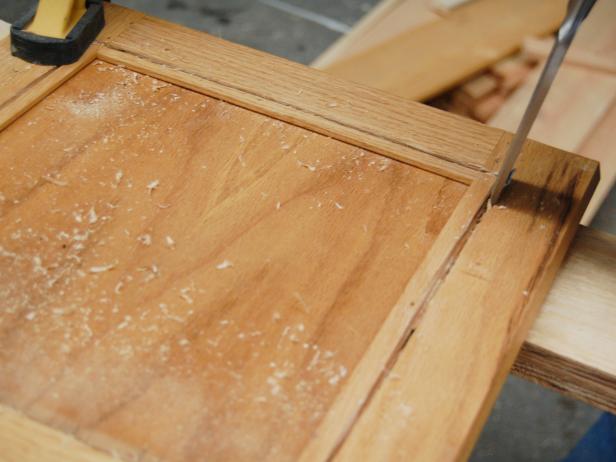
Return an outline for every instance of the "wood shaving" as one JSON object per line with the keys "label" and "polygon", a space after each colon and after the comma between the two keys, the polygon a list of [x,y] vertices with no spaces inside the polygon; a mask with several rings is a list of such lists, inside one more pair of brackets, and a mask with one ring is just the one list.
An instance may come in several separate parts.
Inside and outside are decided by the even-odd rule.
{"label": "wood shaving", "polygon": [[137,239],[140,243],[146,246],[150,246],[152,243],[152,238],[150,234],[144,234],[139,236],[138,235]]}
{"label": "wood shaving", "polygon": [[190,289],[191,288],[184,288],[180,290],[180,297],[184,300],[189,304],[193,304],[194,302],[193,298],[189,295]]}
{"label": "wood shaving", "polygon": [[217,269],[222,270],[227,269],[233,267],[233,263],[230,261],[226,259],[225,260],[217,265],[216,266]]}
{"label": "wood shaving", "polygon": [[159,186],[160,182],[159,180],[153,180],[147,184],[147,187],[149,194],[153,194],[151,193]]}
{"label": "wood shaving", "polygon": [[101,273],[109,271],[113,269],[117,265],[113,264],[107,264],[109,265],[92,266],[89,270],[90,273]]}
{"label": "wood shaving", "polygon": [[122,170],[118,170],[115,174],[114,178],[114,182],[112,185],[112,187],[116,188],[119,186],[124,175]]}
{"label": "wood shaving", "polygon": [[88,222],[91,224],[97,223],[98,217],[94,208],[92,206],[88,212]]}
{"label": "wood shaving", "polygon": [[302,167],[307,169],[312,172],[316,171],[316,166],[314,166],[298,160],[298,165]]}
{"label": "wood shaving", "polygon": [[59,179],[51,176],[48,174],[42,176],[42,179],[57,186],[64,187],[68,186],[68,182]]}

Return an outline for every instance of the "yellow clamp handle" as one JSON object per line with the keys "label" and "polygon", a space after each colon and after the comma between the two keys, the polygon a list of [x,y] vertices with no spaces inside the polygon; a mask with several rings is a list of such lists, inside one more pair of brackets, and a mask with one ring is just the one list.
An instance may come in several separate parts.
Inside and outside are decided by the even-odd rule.
{"label": "yellow clamp handle", "polygon": [[86,0],[39,0],[39,2],[35,16],[32,22],[25,30],[38,35],[62,39],[66,37],[86,11]]}

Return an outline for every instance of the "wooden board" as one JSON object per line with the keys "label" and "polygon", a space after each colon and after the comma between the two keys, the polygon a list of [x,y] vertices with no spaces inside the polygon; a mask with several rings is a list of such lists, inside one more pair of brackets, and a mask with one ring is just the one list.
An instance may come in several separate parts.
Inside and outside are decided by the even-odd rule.
{"label": "wooden board", "polygon": [[453,10],[445,17],[405,31],[387,41],[362,52],[329,64],[325,68],[332,74],[395,94],[417,100],[425,100],[435,96],[517,50],[527,35],[543,35],[555,30],[564,16],[567,1],[555,0],[540,2],[529,0],[512,2],[508,0],[475,0]]}
{"label": "wooden board", "polygon": [[5,462],[109,462],[119,460],[114,457],[93,449],[65,433],[51,428],[34,421],[6,406],[0,406],[0,461]]}
{"label": "wooden board", "polygon": [[326,69],[334,63],[370,49],[383,43],[410,29],[420,26],[439,19],[439,15],[430,9],[426,0],[383,0],[355,25],[351,31],[341,37],[314,61],[311,65],[319,69]]}
{"label": "wooden board", "polygon": [[561,270],[517,360],[514,369],[517,373],[616,414],[616,338],[613,333],[616,317],[616,236],[581,226]]}
{"label": "wooden board", "polygon": [[[92,61],[43,98],[0,132],[0,189],[4,195],[0,231],[0,287],[5,301],[0,320],[0,400],[33,418],[126,460],[192,460],[206,453],[212,460],[321,460],[356,452],[358,438],[367,453],[400,449],[394,441],[387,450],[378,439],[365,443],[366,424],[384,404],[375,397],[390,391],[391,371],[422,363],[430,375],[455,378],[460,388],[451,394],[446,385],[412,373],[403,383],[446,394],[450,405],[422,408],[426,432],[450,421],[446,442],[413,432],[406,418],[387,423],[393,434],[408,434],[406,445],[422,445],[422,455],[445,454],[447,459],[461,458],[469,451],[557,269],[597,179],[597,164],[537,143],[529,143],[515,183],[499,206],[485,209],[495,170],[510,138],[503,133],[179,27],[139,16],[116,27],[124,10],[110,6],[112,33],[101,36],[94,54],[107,62]],[[479,380],[464,381],[452,354],[437,355],[446,347],[481,368]],[[487,312],[495,331],[480,330]],[[476,329],[471,344],[463,338],[465,329]],[[484,295],[490,288],[506,295],[492,299]],[[534,243],[520,251],[521,235]],[[494,299],[509,301],[494,310]],[[474,356],[471,348],[493,354]],[[477,288],[465,293],[466,280]],[[450,316],[457,306],[465,316]],[[446,419],[456,409],[460,419]]]}

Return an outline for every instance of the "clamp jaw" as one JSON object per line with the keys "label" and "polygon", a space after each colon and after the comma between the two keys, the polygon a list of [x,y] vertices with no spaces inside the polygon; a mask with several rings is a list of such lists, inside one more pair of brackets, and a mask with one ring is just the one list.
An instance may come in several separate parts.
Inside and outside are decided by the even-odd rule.
{"label": "clamp jaw", "polygon": [[38,7],[29,11],[25,16],[14,23],[11,28],[11,51],[13,55],[32,63],[46,65],[61,65],[73,63],[78,60],[94,40],[105,25],[104,16],[103,0],[39,0]]}

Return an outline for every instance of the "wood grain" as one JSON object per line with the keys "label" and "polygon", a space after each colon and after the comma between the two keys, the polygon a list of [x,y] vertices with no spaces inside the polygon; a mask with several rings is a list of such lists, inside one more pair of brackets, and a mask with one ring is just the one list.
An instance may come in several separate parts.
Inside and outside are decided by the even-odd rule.
{"label": "wood grain", "polygon": [[[0,37],[0,60],[3,64],[0,68],[0,130],[9,124],[72,76],[95,58],[98,52],[98,47],[96,43],[88,49],[80,59],[73,64],[59,67],[53,66],[42,66],[26,62],[11,55],[10,50],[10,37],[4,38]],[[115,6],[105,10],[107,24],[99,35],[98,40],[109,40],[143,16],[142,14],[122,7]]]}
{"label": "wood grain", "polygon": [[319,69],[326,69],[337,61],[348,58],[356,54],[370,49],[408,30],[439,19],[439,15],[432,11],[425,0],[383,0],[360,20],[351,31],[341,37],[316,59],[311,65]]}
{"label": "wood grain", "polygon": [[493,182],[487,177],[475,182],[459,203],[454,212],[422,263],[410,281],[403,294],[389,314],[382,327],[349,380],[344,393],[338,397],[302,454],[301,461],[328,460],[345,438],[364,407],[372,391],[377,388],[394,361],[399,348],[407,342],[438,284],[453,263],[470,229],[474,224],[489,194]]}
{"label": "wood grain", "polygon": [[530,332],[526,342],[514,366],[514,372],[616,414],[616,339],[613,334],[616,322],[616,237],[588,228],[580,227],[566,258],[538,318]]}
{"label": "wood grain", "polygon": [[476,123],[380,92],[334,78],[325,73],[239,46],[184,28],[148,18],[138,21],[103,47],[99,53],[102,58],[214,96],[220,97],[230,102],[338,139],[408,163],[469,182],[485,169],[485,165],[501,133]]}
{"label": "wood grain", "polygon": [[601,166],[602,178],[583,218],[582,222],[588,224],[595,215],[603,203],[609,192],[616,182],[616,156],[614,156],[614,145],[616,142],[616,97],[613,98],[611,106],[605,114],[603,118],[588,135],[586,139],[579,150],[580,154],[592,159],[597,160]]}
{"label": "wood grain", "polygon": [[[566,11],[566,0],[552,0],[541,2],[526,0],[512,2],[508,0],[475,0],[454,10],[443,18],[405,32],[376,47],[330,65],[327,70],[335,75],[398,95],[420,101],[434,97],[477,72],[517,50],[527,35],[543,35],[557,29]],[[395,65],[395,72],[390,70]]]}
{"label": "wood grain", "polygon": [[416,461],[463,460],[467,458],[506,376],[556,273],[598,176],[597,167],[583,170],[591,164],[582,158],[575,158],[537,143],[529,143],[522,154],[515,182],[508,189],[501,206],[491,208],[483,216],[429,305],[415,332],[399,354],[397,361],[374,394],[337,455],[336,460],[406,460],[411,453]]}
{"label": "wood grain", "polygon": [[3,64],[0,68],[0,111],[17,96],[22,93],[23,89],[35,81],[39,80],[48,73],[53,71],[54,67],[50,66],[41,66],[28,63],[18,58],[12,56],[10,52],[10,38],[6,37],[0,40],[0,60]]}
{"label": "wood grain", "polygon": [[206,452],[211,460],[296,459],[362,357],[468,187],[464,185],[266,117],[108,64],[97,62],[89,66],[0,133],[0,190],[4,196],[0,230],[0,292],[4,307],[0,320],[0,399],[43,422],[128,459],[146,454],[168,460],[191,460]]}
{"label": "wood grain", "polygon": [[8,407],[0,405],[0,462],[106,462],[119,461],[116,458],[95,450],[64,433],[36,422]]}

